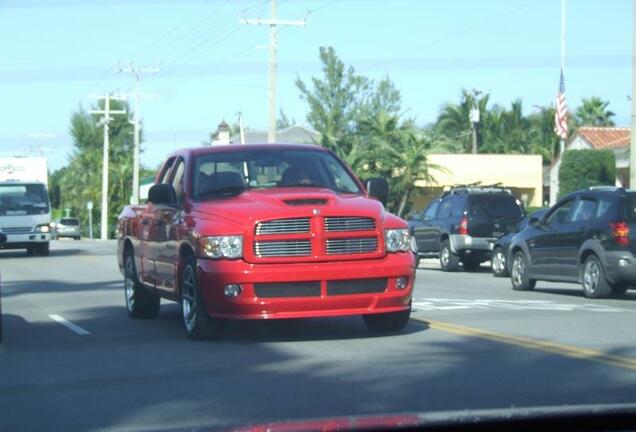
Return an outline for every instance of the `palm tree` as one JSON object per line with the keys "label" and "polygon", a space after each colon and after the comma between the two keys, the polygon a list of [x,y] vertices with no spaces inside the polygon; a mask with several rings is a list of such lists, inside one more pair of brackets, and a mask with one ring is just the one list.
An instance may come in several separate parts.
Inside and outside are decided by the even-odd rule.
{"label": "palm tree", "polygon": [[438,117],[436,124],[437,130],[442,134],[458,141],[466,153],[470,152],[472,148],[472,138],[471,134],[472,126],[470,120],[470,112],[474,107],[478,108],[483,118],[488,111],[489,94],[485,94],[480,97],[482,93],[476,90],[470,92],[463,89],[461,102],[458,104],[448,104],[443,107]]}
{"label": "palm tree", "polygon": [[607,109],[609,102],[605,101],[598,97],[583,98],[581,104],[576,110],[575,117],[577,127],[578,126],[614,126],[615,124],[611,118],[615,116],[615,113]]}
{"label": "palm tree", "polygon": [[418,136],[414,131],[410,131],[403,134],[401,139],[395,142],[396,145],[386,145],[382,147],[385,157],[393,168],[393,177],[397,177],[395,184],[401,192],[397,213],[398,216],[402,216],[408,204],[415,187],[416,181],[423,181],[429,184],[436,183],[431,171],[436,170],[443,170],[443,168],[430,162],[428,158],[428,153],[432,146],[431,140],[426,135]]}

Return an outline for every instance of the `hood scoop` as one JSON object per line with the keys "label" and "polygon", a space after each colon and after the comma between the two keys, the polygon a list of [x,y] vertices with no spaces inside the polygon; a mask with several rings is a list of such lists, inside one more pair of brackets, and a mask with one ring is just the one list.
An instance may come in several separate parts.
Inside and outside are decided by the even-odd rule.
{"label": "hood scoop", "polygon": [[311,205],[324,205],[327,203],[327,199],[321,198],[300,198],[298,199],[292,199],[284,200],[284,202],[288,205],[292,206]]}

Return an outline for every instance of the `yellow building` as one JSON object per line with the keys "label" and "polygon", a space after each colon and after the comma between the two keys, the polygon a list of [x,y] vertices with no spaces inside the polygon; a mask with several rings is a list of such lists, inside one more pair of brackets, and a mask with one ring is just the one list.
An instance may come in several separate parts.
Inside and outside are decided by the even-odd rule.
{"label": "yellow building", "polygon": [[434,185],[419,181],[415,183],[419,191],[414,197],[413,209],[421,209],[431,200],[439,195],[446,188],[456,185],[474,184],[478,182],[482,185],[490,185],[499,184],[503,187],[508,188],[528,206],[535,207],[540,207],[542,203],[543,174],[542,159],[540,155],[483,154],[482,154],[432,154],[427,157],[432,165],[442,166],[442,170],[432,170],[431,173],[435,179]]}

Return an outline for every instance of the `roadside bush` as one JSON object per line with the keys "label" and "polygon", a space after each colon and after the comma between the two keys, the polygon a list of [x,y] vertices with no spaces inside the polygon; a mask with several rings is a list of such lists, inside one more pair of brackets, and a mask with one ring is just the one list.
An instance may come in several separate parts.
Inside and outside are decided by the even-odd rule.
{"label": "roadside bush", "polygon": [[616,177],[616,166],[614,154],[612,150],[567,150],[563,155],[559,172],[559,197],[563,196],[575,191],[593,186],[607,185],[614,186]]}

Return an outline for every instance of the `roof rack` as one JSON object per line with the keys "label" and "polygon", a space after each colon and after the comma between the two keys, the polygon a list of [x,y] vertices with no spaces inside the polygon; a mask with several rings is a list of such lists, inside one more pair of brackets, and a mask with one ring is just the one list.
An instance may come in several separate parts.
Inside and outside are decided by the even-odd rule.
{"label": "roof rack", "polygon": [[589,190],[596,191],[623,191],[627,190],[623,187],[621,187],[606,185],[602,185],[598,186],[593,186],[589,187]]}
{"label": "roof rack", "polygon": [[499,193],[503,192],[504,193],[512,194],[512,191],[508,188],[502,186],[502,183],[497,183],[489,185],[481,185],[481,181],[469,184],[463,185],[455,185],[450,187],[442,193],[442,197],[452,194],[458,194],[463,193],[465,194],[473,192]]}

